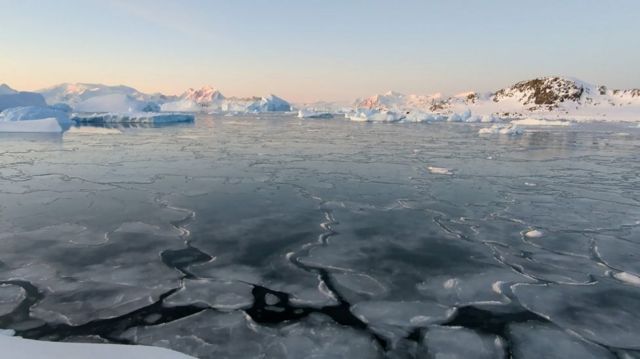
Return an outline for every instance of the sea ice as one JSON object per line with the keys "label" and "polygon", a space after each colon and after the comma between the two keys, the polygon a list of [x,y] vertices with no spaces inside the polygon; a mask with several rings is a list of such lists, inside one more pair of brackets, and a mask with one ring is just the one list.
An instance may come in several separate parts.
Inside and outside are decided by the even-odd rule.
{"label": "sea ice", "polygon": [[15,310],[26,297],[26,293],[23,288],[15,285],[7,284],[0,284],[0,317],[10,313]]}
{"label": "sea ice", "polygon": [[598,282],[590,285],[561,285],[557,284],[539,285],[518,284],[512,288],[514,293],[522,304],[526,308],[547,318],[559,326],[572,331],[591,341],[612,347],[636,350],[640,349],[640,314],[637,309],[640,305],[640,293],[637,287],[620,283],[611,279],[601,278]]}
{"label": "sea ice", "polygon": [[552,325],[530,321],[531,322],[509,324],[507,332],[511,340],[514,358],[529,359],[545,358],[552,359],[578,358],[591,359],[604,358],[602,359],[615,358],[613,354],[604,348],[595,344],[587,342],[576,335],[568,333]]}
{"label": "sea ice", "polygon": [[164,306],[203,305],[222,311],[229,311],[249,308],[253,303],[252,286],[241,282],[233,281],[221,281],[201,279],[199,280],[190,280],[186,279],[181,289],[164,300]]}
{"label": "sea ice", "polygon": [[361,358],[380,358],[380,351],[372,338],[366,334],[353,329],[337,325],[322,315],[312,315],[298,322],[281,326],[261,326],[256,324],[245,314],[239,311],[227,313],[204,310],[204,311],[169,323],[145,327],[131,328],[123,334],[123,338],[133,340],[137,343],[159,346],[174,349],[202,359],[225,358],[256,358],[260,357],[279,358],[341,358],[348,359],[356,357]]}
{"label": "sea ice", "polygon": [[524,133],[524,130],[516,125],[508,124],[510,125],[500,124],[495,124],[490,127],[480,129],[478,133],[482,135],[483,134],[497,134],[516,135],[520,135]]}
{"label": "sea ice", "polygon": [[424,301],[420,302],[416,301],[407,302],[403,301],[368,301],[361,302],[351,307],[351,312],[364,322],[369,324],[374,331],[390,339],[394,342],[406,336],[415,328],[423,328],[433,324],[443,323],[452,317],[456,312],[455,308],[448,307],[434,302]]}
{"label": "sea ice", "polygon": [[503,340],[499,336],[488,334],[482,334],[469,329],[458,327],[441,327],[435,326],[429,328],[421,340],[420,353],[426,358],[467,359],[465,358],[488,359],[499,359],[505,357],[505,349]]}

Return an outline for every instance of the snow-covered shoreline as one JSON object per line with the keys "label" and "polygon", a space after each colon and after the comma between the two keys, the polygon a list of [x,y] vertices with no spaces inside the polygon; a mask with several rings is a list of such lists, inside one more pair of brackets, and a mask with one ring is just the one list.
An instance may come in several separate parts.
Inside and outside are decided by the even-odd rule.
{"label": "snow-covered shoreline", "polygon": [[196,359],[193,357],[167,349],[154,347],[135,345],[99,344],[77,343],[49,342],[26,339],[13,336],[14,332],[10,330],[0,330],[0,352],[3,358],[12,359],[97,359],[112,359],[116,358],[127,359]]}

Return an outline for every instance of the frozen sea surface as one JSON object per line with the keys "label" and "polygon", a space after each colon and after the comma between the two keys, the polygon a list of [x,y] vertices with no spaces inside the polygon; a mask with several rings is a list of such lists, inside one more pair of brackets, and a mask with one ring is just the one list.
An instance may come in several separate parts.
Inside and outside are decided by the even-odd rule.
{"label": "frozen sea surface", "polygon": [[0,142],[0,326],[26,338],[70,342],[141,344],[169,348],[200,358],[381,358],[501,358],[640,357],[640,129],[626,125],[583,125],[529,129],[521,136],[477,136],[485,125],[454,123],[416,124],[372,124],[333,119],[312,122],[289,115],[199,117],[194,124],[156,127],[148,124],[130,124],[112,129],[76,129],[61,135],[1,135]]}

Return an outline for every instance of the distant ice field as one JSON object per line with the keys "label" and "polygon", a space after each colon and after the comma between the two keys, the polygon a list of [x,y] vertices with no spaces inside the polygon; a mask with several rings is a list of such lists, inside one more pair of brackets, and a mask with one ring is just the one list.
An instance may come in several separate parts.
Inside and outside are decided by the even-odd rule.
{"label": "distant ice field", "polygon": [[[365,123],[338,118],[306,119],[293,114],[261,114],[248,116],[198,115],[195,122],[172,125],[102,123],[100,127],[74,127],[62,134],[0,134],[0,326],[23,338],[66,343],[134,344],[167,348],[197,358],[504,358],[617,358],[640,358],[640,127],[634,124],[593,123],[556,126],[530,121],[517,124],[524,131],[504,131],[490,123]],[[84,345],[71,347],[70,352],[92,351]],[[30,342],[17,342],[16,349],[28,346]]]}

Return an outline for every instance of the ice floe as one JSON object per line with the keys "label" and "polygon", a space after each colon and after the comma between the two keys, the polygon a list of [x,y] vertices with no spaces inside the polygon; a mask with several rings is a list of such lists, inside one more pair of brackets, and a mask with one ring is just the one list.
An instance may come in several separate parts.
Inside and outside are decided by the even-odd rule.
{"label": "ice floe", "polygon": [[8,314],[15,310],[26,297],[26,293],[22,287],[16,285],[8,284],[0,284],[0,317]]}
{"label": "ice floe", "polygon": [[259,326],[244,313],[237,311],[226,313],[205,310],[196,314],[168,323],[153,326],[132,328],[125,332],[122,337],[139,343],[170,348],[202,359],[225,358],[253,358],[258,357],[293,358],[379,358],[380,352],[372,337],[353,329],[334,324],[327,318],[321,315],[313,315],[296,323],[282,326]]}
{"label": "ice floe", "polygon": [[531,322],[509,324],[507,331],[512,345],[511,349],[515,358],[524,359],[532,359],[543,358],[554,359],[577,358],[594,359],[601,358],[605,359],[610,358],[612,359],[616,357],[606,349],[598,345],[586,341],[574,334],[571,334],[552,325],[543,323],[530,321]]}
{"label": "ice floe", "polygon": [[242,282],[208,280],[203,279],[199,280],[186,280],[182,288],[178,291],[165,299],[164,304],[168,306],[195,305],[204,305],[222,311],[229,311],[249,308],[253,303],[252,286]]}
{"label": "ice floe", "polygon": [[530,310],[543,316],[562,328],[572,331],[591,341],[612,347],[636,350],[640,349],[640,314],[637,309],[640,305],[640,293],[637,287],[623,284],[610,279],[602,278],[599,282],[589,285],[561,285],[557,284],[539,285],[532,285],[518,284],[513,287],[513,291],[524,306]]}
{"label": "ice floe", "polygon": [[482,135],[485,134],[490,134],[488,135],[495,134],[516,135],[520,135],[524,133],[524,129],[516,125],[510,124],[495,124],[490,127],[481,129],[477,132]]}
{"label": "ice floe", "polygon": [[502,338],[495,335],[479,333],[467,328],[457,327],[439,327],[435,326],[429,328],[421,340],[420,353],[429,358],[438,358],[461,359],[469,358],[484,359],[497,359],[505,357],[505,344]]}

